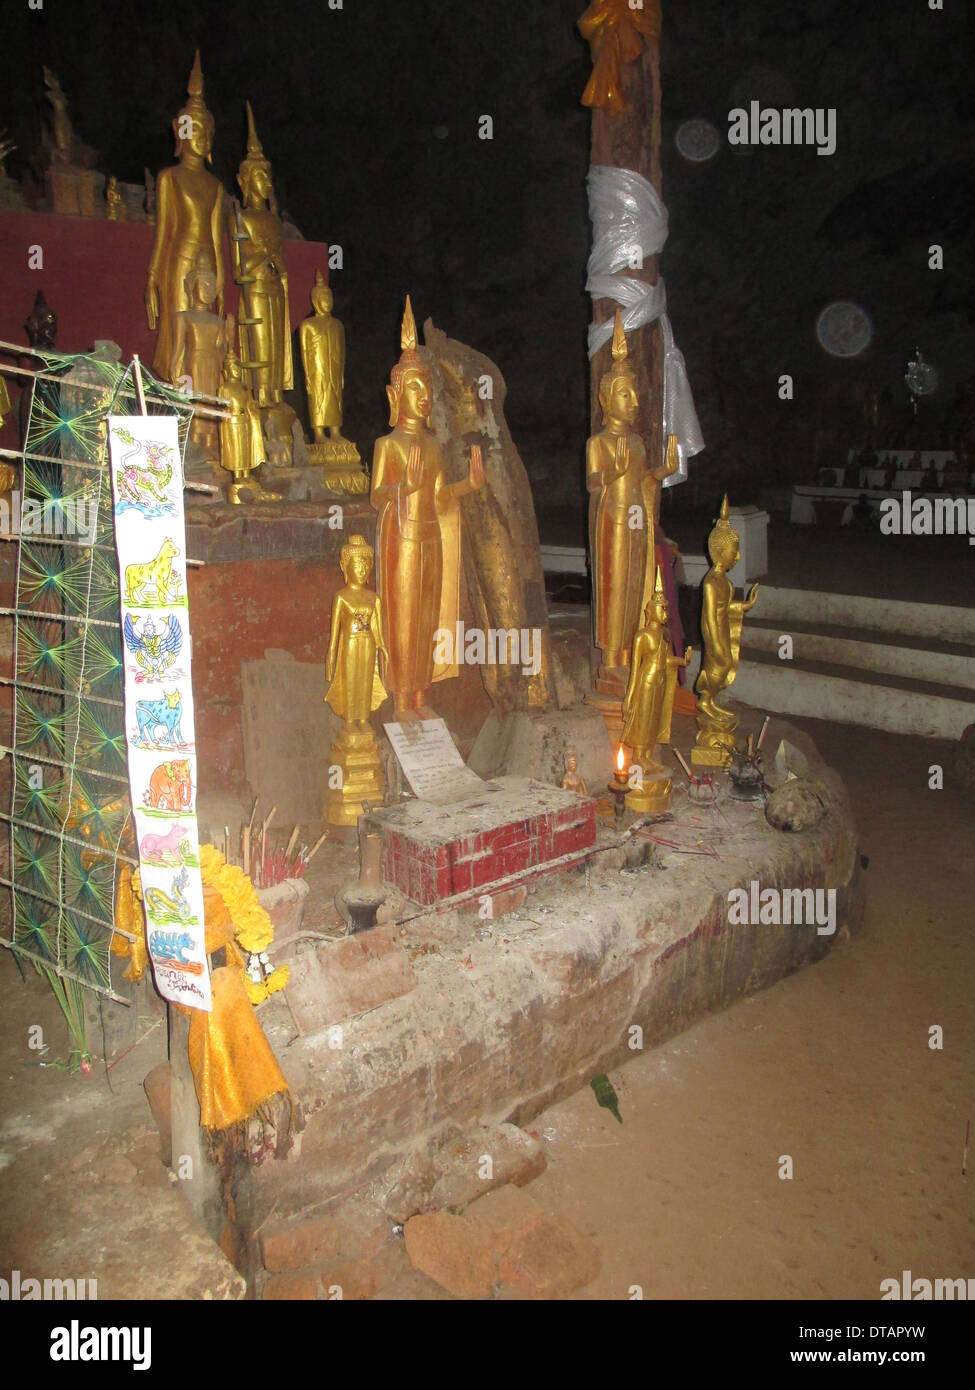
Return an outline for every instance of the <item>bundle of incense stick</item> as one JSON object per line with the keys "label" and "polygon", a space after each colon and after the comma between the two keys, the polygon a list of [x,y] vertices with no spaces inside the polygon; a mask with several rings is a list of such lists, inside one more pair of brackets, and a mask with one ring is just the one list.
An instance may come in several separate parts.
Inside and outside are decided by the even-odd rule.
{"label": "bundle of incense stick", "polygon": [[693,773],[682,755],[675,747],[671,749],[690,781],[695,784],[698,784],[698,779]]}

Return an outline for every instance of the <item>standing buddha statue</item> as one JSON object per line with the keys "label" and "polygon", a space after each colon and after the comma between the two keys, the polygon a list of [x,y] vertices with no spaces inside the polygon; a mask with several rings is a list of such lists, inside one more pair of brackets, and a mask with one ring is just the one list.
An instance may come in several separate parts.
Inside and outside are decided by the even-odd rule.
{"label": "standing buddha statue", "polygon": [[595,644],[603,653],[596,689],[619,701],[624,694],[632,644],[641,617],[653,593],[656,569],[655,550],[655,520],[660,482],[680,467],[675,438],[669,437],[665,461],[660,467],[649,467],[642,438],[633,429],[639,406],[635,376],[627,363],[626,341],[620,313],[617,309],[612,349],[613,366],[600,382],[599,399],[603,414],[603,430],[589,439],[587,447],[587,488],[590,494],[589,532],[593,582],[593,623]]}
{"label": "standing buddha statue", "polygon": [[343,720],[342,729],[330,750],[330,765],[342,770],[338,787],[329,786],[325,806],[325,819],[331,824],[355,826],[366,802],[381,802],[383,794],[382,755],[369,721],[371,714],[387,699],[378,666],[379,655],[388,656],[383,634],[383,615],[380,597],[367,587],[375,553],[362,535],[353,535],[341,551],[340,562],[345,584],[333,599],[326,673],[330,685],[323,699]]}
{"label": "standing buddha statue", "polygon": [[216,279],[217,314],[223,314],[224,292],[223,236],[225,191],[219,182],[204,166],[211,161],[214,120],[203,100],[203,79],[198,49],[188,83],[188,101],[172,123],[180,162],[159,172],[156,189],[156,229],[146,288],[146,307],[149,329],[158,331],[153,368],[161,379],[175,385],[179,377],[175,369],[176,315],[191,308],[186,285],[190,272],[202,256]]}
{"label": "standing buddha statue", "polygon": [[[177,383],[184,383],[188,378],[188,389],[192,392],[213,398],[217,396],[221,381],[221,373],[227,351],[232,345],[230,322],[212,311],[217,292],[216,277],[205,255],[200,255],[186,278],[185,287],[190,307],[176,315],[173,369]],[[215,421],[196,415],[190,425],[190,438],[204,449],[208,458],[217,459],[217,426]]]}
{"label": "standing buddha statue", "polygon": [[708,538],[708,551],[712,564],[702,583],[701,631],[702,635],[702,662],[695,688],[698,696],[698,734],[691,755],[692,762],[699,765],[726,767],[730,765],[735,731],[739,722],[737,716],[715,704],[717,695],[735,680],[740,656],[740,645],[744,614],[754,606],[759,585],[753,583],[747,600],[734,600],[734,587],[727,574],[740,558],[739,537],[728,520],[728,498],[724,496],[718,519]]}
{"label": "standing buddha statue", "polygon": [[247,101],[248,138],[247,153],[237,173],[244,206],[238,209],[232,243],[234,250],[234,278],[241,287],[241,307],[238,320],[241,354],[250,375],[251,387],[264,420],[272,413],[278,418],[283,435],[289,435],[295,412],[283,402],[283,391],[294,388],[287,270],[283,247],[284,237],[272,183],[270,161],[266,158],[256,132],[252,108]]}
{"label": "standing buddha statue", "polygon": [[428,422],[433,400],[431,374],[418,353],[415,322],[408,295],[401,330],[401,357],[393,369],[387,389],[392,432],[375,442],[370,500],[379,513],[377,528],[378,586],[384,610],[388,648],[386,684],[393,694],[396,720],[437,717],[424,701],[430,684],[458,674],[455,662],[435,663],[435,632],[445,629],[453,642],[458,617],[461,550],[459,500],[485,486],[481,447],[471,445],[468,479],[452,484],[446,483],[442,453]]}
{"label": "standing buddha statue", "polygon": [[678,668],[687,666],[691,653],[689,646],[680,658],[672,651],[672,638],[668,623],[668,606],[663,589],[662,577],[658,569],[654,593],[645,610],[644,622],[634,637],[627,692],[623,704],[623,744],[631,750],[632,761],[642,770],[639,782],[626,796],[629,809],[641,812],[665,810],[669,801],[671,780],[670,772],[653,757],[657,745],[669,743]]}

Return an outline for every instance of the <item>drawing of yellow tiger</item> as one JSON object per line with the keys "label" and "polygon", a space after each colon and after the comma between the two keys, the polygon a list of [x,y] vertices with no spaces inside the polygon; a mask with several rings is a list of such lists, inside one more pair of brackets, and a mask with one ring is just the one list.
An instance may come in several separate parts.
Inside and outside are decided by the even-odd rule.
{"label": "drawing of yellow tiger", "polygon": [[172,559],[180,553],[172,539],[166,537],[155,559],[145,564],[132,564],[125,567],[125,601],[129,604],[145,603],[150,601],[146,596],[146,591],[154,590],[158,602],[162,604],[173,602],[177,598],[178,576],[172,566]]}

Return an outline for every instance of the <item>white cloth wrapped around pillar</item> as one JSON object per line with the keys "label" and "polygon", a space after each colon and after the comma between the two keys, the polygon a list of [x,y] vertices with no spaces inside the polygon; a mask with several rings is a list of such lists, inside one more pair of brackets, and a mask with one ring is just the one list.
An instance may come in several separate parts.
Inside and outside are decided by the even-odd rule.
{"label": "white cloth wrapped around pillar", "polygon": [[[588,263],[586,289],[594,299],[611,298],[623,308],[623,329],[629,333],[660,318],[664,340],[662,420],[662,446],[665,451],[668,435],[677,435],[680,464],[679,471],[662,481],[665,487],[687,479],[687,459],[705,448],[681,351],[676,347],[666,309],[666,292],[662,277],[653,285],[616,272],[637,266],[661,251],[668,236],[668,211],[650,182],[634,171],[610,166],[591,166],[588,177],[589,207],[593,230],[593,246]],[[613,319],[600,323],[590,323],[588,348],[590,358],[612,337]]]}

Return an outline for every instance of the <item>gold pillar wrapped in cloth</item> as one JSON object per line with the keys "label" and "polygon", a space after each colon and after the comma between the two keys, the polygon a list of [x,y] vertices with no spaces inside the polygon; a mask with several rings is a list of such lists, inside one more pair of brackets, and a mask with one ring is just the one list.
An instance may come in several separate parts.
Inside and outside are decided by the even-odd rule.
{"label": "gold pillar wrapped in cloth", "polygon": [[416,328],[408,295],[401,330],[401,358],[393,369],[387,391],[392,432],[376,441],[372,474],[371,503],[380,512],[377,527],[378,581],[388,648],[386,683],[393,693],[396,720],[438,717],[424,702],[430,684],[457,675],[457,664],[449,660],[435,663],[435,635],[440,629],[450,634],[452,644],[459,614],[461,549],[459,499],[485,486],[480,446],[471,444],[468,479],[448,485],[440,447],[427,421],[433,400],[431,376],[417,350]]}
{"label": "gold pillar wrapped in cloth", "polygon": [[326,671],[330,684],[324,700],[343,720],[343,728],[331,748],[325,819],[332,825],[355,826],[367,803],[380,804],[384,794],[381,750],[369,721],[371,714],[385,701],[387,693],[379,675],[378,654],[389,660],[383,635],[382,608],[380,597],[365,586],[372,571],[374,551],[362,535],[353,535],[342,549],[340,560],[346,584],[335,596],[332,607],[330,643]]}
{"label": "gold pillar wrapped in cloth", "polygon": [[678,668],[689,663],[691,650],[688,646],[682,659],[673,654],[668,609],[659,570],[654,593],[646,608],[644,624],[634,638],[628,688],[624,701],[622,742],[631,752],[631,760],[641,771],[640,783],[627,793],[626,805],[631,810],[643,813],[665,810],[669,803],[672,778],[670,772],[653,757],[656,745],[669,743]]}
{"label": "gold pillar wrapped in cloth", "polygon": [[215,121],[203,101],[203,79],[198,50],[188,84],[189,99],[173,122],[179,164],[160,171],[157,182],[156,230],[146,289],[146,307],[149,329],[159,328],[152,367],[161,379],[176,385],[179,379],[175,369],[176,315],[192,307],[186,286],[189,274],[202,260],[216,278],[217,314],[223,314],[224,294],[223,244],[225,191],[219,181],[203,166],[210,161]]}
{"label": "gold pillar wrapped in cloth", "polygon": [[739,538],[728,520],[728,498],[724,496],[719,517],[709,537],[708,550],[712,564],[702,583],[701,631],[702,635],[702,662],[695,688],[698,696],[698,734],[690,757],[694,764],[724,768],[730,765],[735,731],[739,722],[735,715],[717,705],[716,696],[735,681],[740,657],[740,643],[744,614],[755,605],[758,583],[752,585],[747,601],[734,600],[734,587],[727,573],[740,558]]}

